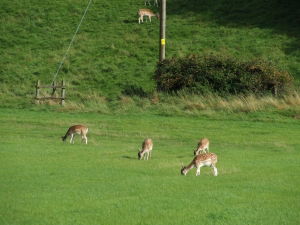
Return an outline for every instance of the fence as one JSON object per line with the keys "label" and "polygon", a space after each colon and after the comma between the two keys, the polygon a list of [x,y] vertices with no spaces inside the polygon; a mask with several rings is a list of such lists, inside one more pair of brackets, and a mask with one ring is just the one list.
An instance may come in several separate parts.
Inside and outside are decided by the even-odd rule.
{"label": "fence", "polygon": [[[37,104],[39,104],[42,102],[40,101],[51,100],[60,100],[60,104],[63,105],[65,104],[65,99],[66,87],[65,82],[63,79],[60,85],[57,85],[55,81],[50,85],[41,85],[40,79],[39,81],[38,79],[36,86],[36,94],[35,99]],[[41,93],[41,89],[45,89],[44,88],[52,89],[50,96],[42,96]],[[61,89],[60,96],[61,97],[57,96],[57,89]]]}

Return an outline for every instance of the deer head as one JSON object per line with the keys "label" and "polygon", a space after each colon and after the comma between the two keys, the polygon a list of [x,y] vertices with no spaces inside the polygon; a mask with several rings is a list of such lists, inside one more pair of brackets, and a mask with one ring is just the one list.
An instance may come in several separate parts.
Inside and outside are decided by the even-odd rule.
{"label": "deer head", "polygon": [[186,167],[182,166],[181,173],[182,175],[186,176],[187,172]]}

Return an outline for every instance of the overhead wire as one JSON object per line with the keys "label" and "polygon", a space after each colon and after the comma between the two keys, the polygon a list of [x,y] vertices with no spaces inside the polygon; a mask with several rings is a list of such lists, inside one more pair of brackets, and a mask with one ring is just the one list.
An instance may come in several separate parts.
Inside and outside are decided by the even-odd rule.
{"label": "overhead wire", "polygon": [[87,6],[81,19],[73,36],[65,53],[61,61],[55,74],[54,74],[52,82],[54,82],[55,81],[58,74],[63,65],[66,58],[71,47],[73,42],[74,42],[76,36],[83,21],[84,17],[85,17],[88,10],[91,4],[92,0],[90,0]]}

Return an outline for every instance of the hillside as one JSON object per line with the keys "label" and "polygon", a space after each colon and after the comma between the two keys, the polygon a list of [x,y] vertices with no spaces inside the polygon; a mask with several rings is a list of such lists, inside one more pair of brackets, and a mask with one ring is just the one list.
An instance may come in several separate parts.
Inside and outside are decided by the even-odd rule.
{"label": "hillside", "polygon": [[[167,57],[181,56],[192,52],[202,54],[213,52],[231,55],[244,59],[250,59],[260,57],[271,61],[280,68],[289,71],[296,79],[300,79],[300,56],[299,43],[300,5],[298,1],[292,0],[283,1],[279,0],[261,1],[257,0],[243,1],[219,0],[215,1],[201,0],[167,0]],[[131,87],[141,88],[146,92],[154,91],[155,85],[152,79],[158,57],[158,43],[159,23],[157,19],[153,18],[152,23],[137,24],[137,10],[144,7],[144,0],[125,0],[121,1],[95,0],[91,5],[62,69],[58,75],[57,80],[65,79],[69,86],[68,97],[72,99],[81,99],[88,95],[100,95],[108,97],[118,96]],[[63,1],[15,0],[1,0],[0,5],[1,24],[0,43],[0,99],[19,97],[32,97],[34,92],[34,84],[38,78],[44,83],[50,83],[65,52],[84,11],[88,1],[72,0]],[[152,7],[153,11],[158,11],[157,7]]]}

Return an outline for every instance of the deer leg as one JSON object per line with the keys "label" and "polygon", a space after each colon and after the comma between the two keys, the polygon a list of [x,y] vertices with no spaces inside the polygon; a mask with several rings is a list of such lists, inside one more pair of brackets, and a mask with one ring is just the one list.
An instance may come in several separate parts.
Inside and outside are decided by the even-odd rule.
{"label": "deer leg", "polygon": [[217,176],[218,175],[218,171],[215,165],[212,165],[214,176]]}
{"label": "deer leg", "polygon": [[143,152],[141,150],[140,159],[141,160],[142,160],[144,156]]}
{"label": "deer leg", "polygon": [[71,134],[70,143],[73,144],[74,142],[73,143],[74,138],[74,134]]}
{"label": "deer leg", "polygon": [[149,20],[151,23],[151,16],[149,16]]}
{"label": "deer leg", "polygon": [[82,141],[85,141],[85,144],[87,144],[87,139],[86,135],[83,135],[82,137]]}
{"label": "deer leg", "polygon": [[196,172],[196,176],[200,176],[200,170],[201,166],[198,166]]}

